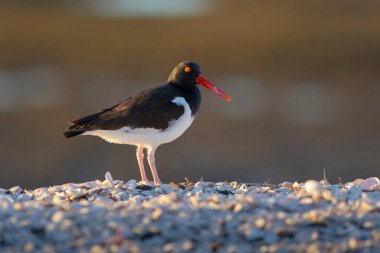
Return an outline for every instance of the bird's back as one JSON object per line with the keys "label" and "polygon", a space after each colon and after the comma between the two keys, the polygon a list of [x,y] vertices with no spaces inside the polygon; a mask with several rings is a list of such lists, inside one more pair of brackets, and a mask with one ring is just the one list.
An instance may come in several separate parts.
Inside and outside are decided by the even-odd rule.
{"label": "bird's back", "polygon": [[192,110],[194,115],[198,109],[200,101],[200,93],[198,88],[190,94],[171,84],[166,84],[151,89],[145,90],[134,96],[132,96],[117,104],[93,114],[81,118],[71,122],[69,126],[65,131],[63,135],[67,138],[77,136],[89,131],[102,130],[116,130],[124,127],[137,128],[152,128],[162,130],[167,128],[170,121],[178,119],[184,112],[184,108],[171,100],[177,97],[184,97]]}

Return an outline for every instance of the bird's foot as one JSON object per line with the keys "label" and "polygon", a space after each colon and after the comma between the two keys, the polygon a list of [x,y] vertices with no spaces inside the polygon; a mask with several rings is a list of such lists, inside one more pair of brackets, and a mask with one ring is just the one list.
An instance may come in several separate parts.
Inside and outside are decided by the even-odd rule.
{"label": "bird's foot", "polygon": [[152,181],[147,180],[143,180],[139,182],[141,183],[139,184],[143,184],[149,186],[155,186],[156,184]]}
{"label": "bird's foot", "polygon": [[155,186],[161,186],[162,184],[161,180],[156,180],[153,182]]}

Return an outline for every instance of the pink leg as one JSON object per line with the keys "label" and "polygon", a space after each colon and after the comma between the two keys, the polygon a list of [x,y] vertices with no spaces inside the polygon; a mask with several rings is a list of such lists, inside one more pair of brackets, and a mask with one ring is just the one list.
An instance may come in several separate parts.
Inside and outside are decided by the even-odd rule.
{"label": "pink leg", "polygon": [[154,156],[156,148],[154,147],[152,147],[148,149],[147,159],[154,179],[154,184],[156,185],[160,185],[162,184],[161,180],[160,180],[156,169],[155,162],[155,156]]}
{"label": "pink leg", "polygon": [[138,146],[137,149],[136,154],[139,167],[141,175],[141,180],[147,182],[149,182],[146,175],[145,171],[143,157],[144,159],[144,147],[142,146]]}

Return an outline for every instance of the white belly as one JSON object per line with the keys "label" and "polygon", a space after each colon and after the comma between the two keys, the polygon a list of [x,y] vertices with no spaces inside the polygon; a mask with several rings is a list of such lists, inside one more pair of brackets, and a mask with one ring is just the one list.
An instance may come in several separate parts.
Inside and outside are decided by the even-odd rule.
{"label": "white belly", "polygon": [[109,142],[114,143],[121,144],[140,145],[146,147],[157,147],[162,144],[170,142],[176,139],[183,134],[185,130],[189,127],[194,119],[191,114],[191,110],[189,105],[183,97],[177,97],[171,101],[176,104],[184,107],[184,113],[181,117],[176,120],[169,121],[169,125],[165,130],[160,130],[152,128],[136,128],[132,129],[129,127],[124,127],[117,130],[101,130],[89,131],[82,134],[84,135],[91,135],[98,136]]}

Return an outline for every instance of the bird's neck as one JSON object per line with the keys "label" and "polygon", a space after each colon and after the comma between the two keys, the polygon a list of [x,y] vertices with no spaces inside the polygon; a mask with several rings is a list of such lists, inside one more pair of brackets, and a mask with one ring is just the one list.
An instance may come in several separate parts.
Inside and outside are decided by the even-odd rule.
{"label": "bird's neck", "polygon": [[198,89],[197,85],[180,85],[173,83],[169,83],[169,85],[174,85],[181,93],[181,94],[189,104],[190,107],[192,112],[192,116],[195,116],[199,109],[201,100],[201,94],[199,88]]}

